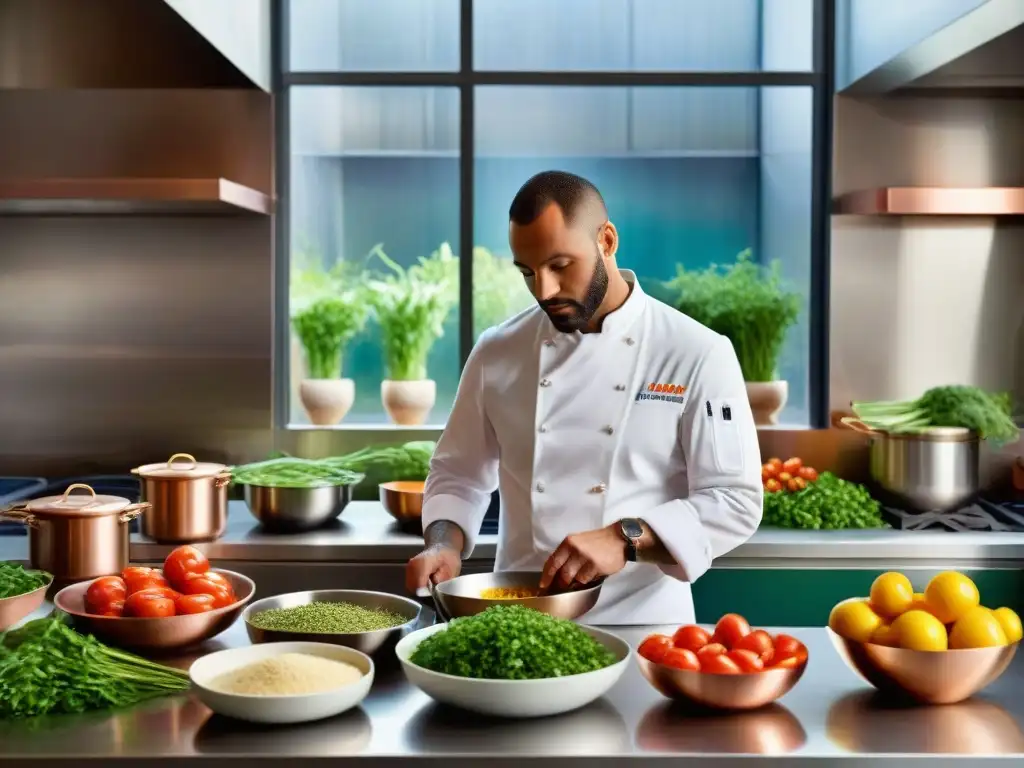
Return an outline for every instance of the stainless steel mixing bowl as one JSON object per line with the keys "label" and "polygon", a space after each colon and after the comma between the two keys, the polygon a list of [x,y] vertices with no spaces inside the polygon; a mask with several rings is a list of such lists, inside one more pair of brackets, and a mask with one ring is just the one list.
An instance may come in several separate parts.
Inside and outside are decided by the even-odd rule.
{"label": "stainless steel mixing bowl", "polygon": [[[313,590],[285,594],[261,599],[251,604],[242,615],[250,641],[256,643],[295,641],[306,641],[330,643],[353,648],[371,656],[391,651],[402,637],[418,628],[423,614],[423,607],[414,600],[388,593],[354,590]],[[405,623],[391,628],[357,633],[298,632],[262,629],[252,625],[251,620],[254,615],[272,609],[291,608],[316,602],[344,602],[363,607],[387,610],[407,618]]]}
{"label": "stainless steel mixing bowl", "polygon": [[352,499],[353,487],[336,485],[313,488],[282,488],[253,485],[244,485],[244,497],[249,510],[268,531],[279,532],[294,532],[315,529],[337,518]]}
{"label": "stainless steel mixing bowl", "polygon": [[571,591],[535,597],[504,599],[485,599],[480,596],[483,590],[501,587],[519,587],[538,588],[541,572],[521,571],[500,572],[464,575],[437,585],[433,593],[447,619],[475,615],[494,605],[522,605],[557,618],[574,619],[581,617],[594,607],[597,602],[602,586],[600,581]]}

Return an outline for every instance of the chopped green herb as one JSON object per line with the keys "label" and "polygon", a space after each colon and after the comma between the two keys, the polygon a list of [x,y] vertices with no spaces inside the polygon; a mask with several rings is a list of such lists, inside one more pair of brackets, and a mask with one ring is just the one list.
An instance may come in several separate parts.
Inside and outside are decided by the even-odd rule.
{"label": "chopped green herb", "polygon": [[811,482],[802,490],[795,492],[783,491],[765,492],[762,524],[766,526],[818,530],[861,529],[887,527],[881,515],[881,507],[864,486],[844,480],[829,472],[823,472],[816,481]]}
{"label": "chopped green herb", "polygon": [[446,628],[424,639],[413,652],[410,660],[414,664],[439,673],[482,679],[530,680],[569,676],[601,669],[616,663],[615,655],[571,621],[556,618],[519,605],[492,606],[476,616],[453,619]]}
{"label": "chopped green herb", "polygon": [[51,580],[51,575],[43,571],[25,569],[21,564],[10,562],[0,562],[0,599],[14,597],[34,591],[45,585]]}
{"label": "chopped green herb", "polygon": [[409,618],[384,609],[366,607],[344,602],[315,602],[290,608],[270,609],[257,613],[248,619],[249,624],[259,629],[306,633],[359,633],[392,628],[407,623]]}

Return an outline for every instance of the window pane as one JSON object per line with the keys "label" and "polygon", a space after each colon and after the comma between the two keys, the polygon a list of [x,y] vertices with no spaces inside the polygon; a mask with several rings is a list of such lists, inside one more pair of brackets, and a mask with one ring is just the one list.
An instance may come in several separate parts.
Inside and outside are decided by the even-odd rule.
{"label": "window pane", "polygon": [[[443,243],[457,244],[459,220],[458,91],[450,88],[408,88],[304,87],[291,90],[291,243],[292,277],[290,292],[292,314],[308,306],[312,300],[337,288],[322,288],[322,275],[303,270],[329,270],[339,262],[361,265],[377,244],[382,244],[385,254],[405,269],[438,251]],[[382,423],[388,421],[381,402],[381,381],[394,373],[386,373],[380,324],[371,318],[364,330],[345,348],[342,375],[355,381],[356,401],[343,423]],[[459,377],[458,306],[453,305],[443,325],[444,335],[433,344],[427,360],[427,377],[436,381],[437,398],[427,423],[444,423],[451,406]],[[303,352],[293,331],[291,363],[291,423],[310,423],[297,393],[308,371]],[[452,280],[451,288],[457,298],[457,267],[436,262],[435,266]],[[382,260],[373,256],[366,267],[381,275],[389,273]],[[411,343],[397,346],[408,352]]]}
{"label": "window pane", "polygon": [[812,63],[813,0],[556,0],[478,0],[474,5],[474,67],[481,70],[723,71],[810,70]]}
{"label": "window pane", "polygon": [[459,33],[459,0],[289,0],[289,57],[291,71],[458,71],[460,58]]}
{"label": "window pane", "polygon": [[[668,299],[662,283],[675,275],[678,264],[690,270],[733,261],[747,247],[763,262],[778,258],[793,287],[805,297],[809,283],[811,172],[811,88],[737,88],[653,87],[642,88],[480,87],[476,93],[475,243],[505,261],[504,281],[495,277],[502,267],[478,255],[474,263],[474,324],[478,333],[529,304],[530,298],[512,267],[507,237],[509,204],[522,182],[538,171],[559,167],[585,176],[600,188],[620,235],[619,266],[636,271],[647,292]],[[790,423],[807,423],[807,324],[805,319],[790,332],[780,365],[782,375],[790,381],[790,403],[783,417]]]}

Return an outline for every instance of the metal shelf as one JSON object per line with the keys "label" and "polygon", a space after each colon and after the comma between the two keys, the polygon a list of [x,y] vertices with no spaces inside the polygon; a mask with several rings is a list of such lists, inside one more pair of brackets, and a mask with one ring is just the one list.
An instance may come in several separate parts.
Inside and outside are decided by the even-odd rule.
{"label": "metal shelf", "polygon": [[922,215],[945,216],[1024,216],[1024,187],[958,188],[932,187],[883,187],[874,189],[851,192],[838,196],[833,202],[833,212],[837,214],[866,215]]}

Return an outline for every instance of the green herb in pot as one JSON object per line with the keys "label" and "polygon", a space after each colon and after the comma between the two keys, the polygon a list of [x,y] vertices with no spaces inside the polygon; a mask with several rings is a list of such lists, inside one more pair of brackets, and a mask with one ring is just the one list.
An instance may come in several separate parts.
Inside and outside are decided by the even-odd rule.
{"label": "green herb in pot", "polygon": [[317,379],[329,379],[341,377],[341,359],[345,347],[364,327],[369,315],[369,307],[361,290],[351,289],[337,295],[318,299],[292,317],[292,325],[305,353],[309,378]]}
{"label": "green herb in pot", "polygon": [[387,378],[393,381],[419,381],[427,378],[427,359],[435,341],[443,336],[443,324],[457,301],[457,259],[452,255],[450,247],[445,244],[429,258],[420,258],[418,263],[406,270],[388,257],[379,245],[371,251],[393,273],[368,281],[369,299],[381,330],[385,366]]}
{"label": "green herb in pot", "polygon": [[787,331],[798,320],[801,304],[800,294],[787,291],[782,281],[779,262],[774,261],[766,269],[754,263],[749,249],[739,255],[736,262],[725,267],[714,265],[703,271],[687,271],[678,266],[677,276],[663,285],[667,295],[673,296],[676,308],[693,319],[730,339],[746,382],[770,382],[777,378],[778,362]]}
{"label": "green herb in pot", "polygon": [[52,577],[46,571],[25,569],[20,563],[6,562],[0,562],[0,599],[14,597],[34,591],[48,584]]}
{"label": "green herb in pot", "polygon": [[255,614],[248,619],[248,623],[259,629],[304,633],[357,633],[388,629],[407,623],[410,619],[385,609],[366,607],[344,602],[315,602],[290,608],[270,609]]}
{"label": "green herb in pot", "polygon": [[424,639],[409,657],[412,663],[436,672],[479,679],[527,680],[560,677],[594,671],[611,665],[617,661],[611,652],[572,621],[558,619],[522,606],[493,606],[474,616],[453,619],[446,628]]}
{"label": "green herb in pot", "polygon": [[762,525],[776,527],[817,530],[866,529],[888,527],[881,516],[881,507],[864,486],[844,480],[829,472],[823,472],[803,489],[795,492],[783,490],[764,493]]}

